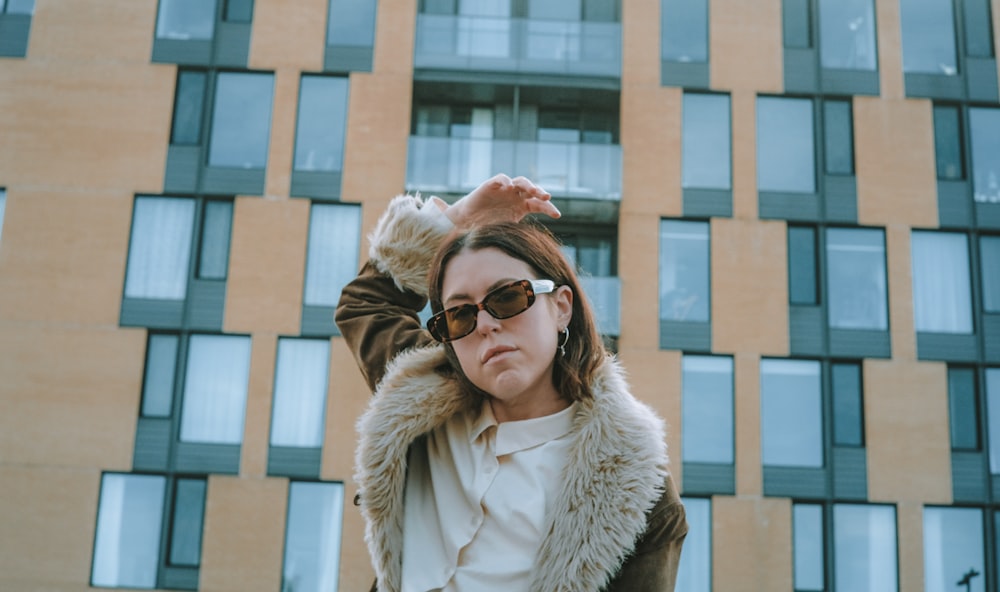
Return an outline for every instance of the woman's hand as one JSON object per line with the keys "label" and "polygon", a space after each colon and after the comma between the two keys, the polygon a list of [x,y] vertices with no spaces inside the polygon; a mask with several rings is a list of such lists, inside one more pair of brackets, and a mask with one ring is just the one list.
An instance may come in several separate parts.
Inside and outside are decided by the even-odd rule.
{"label": "woman's hand", "polygon": [[459,228],[468,229],[487,224],[501,222],[517,222],[530,213],[541,213],[556,219],[562,214],[550,201],[552,195],[523,176],[512,178],[500,173],[484,182],[474,190],[444,210],[447,217]]}

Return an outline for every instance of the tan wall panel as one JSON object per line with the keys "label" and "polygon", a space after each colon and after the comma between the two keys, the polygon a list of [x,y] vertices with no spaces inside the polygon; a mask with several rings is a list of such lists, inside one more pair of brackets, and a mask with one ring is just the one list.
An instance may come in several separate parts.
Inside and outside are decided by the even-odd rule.
{"label": "tan wall panel", "polygon": [[[417,0],[380,0],[377,7],[374,64],[374,72],[381,74],[390,73],[412,77],[417,8]],[[407,106],[410,98],[407,94]]]}
{"label": "tan wall panel", "polygon": [[864,401],[866,441],[868,454],[868,490],[870,501],[915,501],[927,503],[951,503],[952,499],[947,376],[945,363],[869,359],[864,361]]}
{"label": "tan wall panel", "polygon": [[754,353],[738,353],[734,357],[735,419],[735,441],[736,455],[735,462],[736,494],[741,495],[759,496],[763,494],[761,447],[760,356]]}
{"label": "tan wall panel", "polygon": [[144,361],[146,331],[141,329],[97,329],[81,327],[52,327],[38,324],[2,323],[0,327],[0,377],[0,459],[10,463],[72,467],[99,467],[111,470],[127,470],[131,467]]}
{"label": "tan wall panel", "polygon": [[712,538],[713,590],[773,591],[793,589],[792,579],[791,500],[775,498],[734,498],[717,496],[712,498]]}
{"label": "tan wall panel", "polygon": [[712,0],[709,12],[709,26],[710,86],[714,89],[726,90],[737,89],[780,93],[783,89],[782,0]]}
{"label": "tan wall panel", "polygon": [[252,338],[251,361],[243,441],[241,449],[240,476],[263,478],[267,473],[267,467],[276,360],[277,356],[277,336],[271,333],[256,333]]}
{"label": "tan wall panel", "polygon": [[733,218],[755,219],[758,217],[757,167],[756,152],[756,93],[752,91],[735,90],[731,95],[732,130]]}
{"label": "tan wall panel", "polygon": [[905,97],[904,78],[902,71],[902,40],[900,6],[899,0],[876,0],[876,10],[877,40],[879,56],[878,62],[880,85],[880,95],[886,99],[901,99]]}
{"label": "tan wall panel", "polygon": [[157,0],[135,0],[127,2],[116,0],[37,0],[29,37],[28,59],[53,60],[117,62],[131,62],[149,65],[156,19]]}
{"label": "tan wall panel", "polygon": [[121,193],[62,193],[14,188],[8,189],[4,219],[3,246],[0,250],[0,319],[117,326],[124,282],[131,219],[132,195]]}
{"label": "tan wall panel", "polygon": [[624,350],[659,349],[659,299],[658,294],[659,278],[659,217],[641,213],[630,213],[622,211],[619,218],[619,245],[618,272],[621,282],[621,335],[619,347]]}
{"label": "tan wall panel", "polygon": [[353,356],[342,338],[331,339],[330,381],[327,396],[324,445],[321,474],[322,479],[341,480],[348,484],[353,483],[353,472],[354,452],[357,442],[356,421],[366,407],[371,396],[371,392],[358,368]]}
{"label": "tan wall panel", "polygon": [[853,101],[858,203],[858,222],[863,225],[906,224],[910,226],[938,226],[937,208],[936,173],[931,104],[930,100],[890,100],[873,97],[855,97]]}
{"label": "tan wall panel", "polygon": [[304,199],[272,200],[255,197],[238,197],[235,202],[226,298],[224,327],[226,332],[243,332],[268,331],[281,334],[299,334],[308,236],[310,202]]}
{"label": "tan wall panel", "polygon": [[661,61],[661,2],[645,0],[621,0],[622,48],[622,70],[621,81],[623,89],[630,86],[660,87]]}
{"label": "tan wall panel", "polygon": [[788,312],[787,243],[785,222],[776,221],[752,221],[736,219],[712,218],[711,225],[712,349],[718,352],[743,352],[752,351],[767,355],[787,355],[789,344]]}
{"label": "tan wall panel", "polygon": [[199,587],[202,592],[271,592],[281,589],[281,578],[287,509],[288,479],[242,479],[228,476],[210,475],[208,482]]}
{"label": "tan wall panel", "polygon": [[250,69],[282,69],[319,71],[323,68],[329,0],[255,0],[249,62]]}
{"label": "tan wall panel", "polygon": [[272,197],[286,197],[290,194],[291,174],[293,159],[301,72],[293,69],[284,69],[276,71],[273,106],[266,172],[265,195]]}
{"label": "tan wall panel", "polygon": [[892,358],[898,360],[916,360],[916,337],[913,301],[911,245],[911,228],[901,224],[891,224],[886,227],[886,239],[889,306]]}
{"label": "tan wall panel", "polygon": [[897,504],[896,509],[897,518],[899,577],[899,592],[924,592],[923,506],[921,502],[905,501]]}
{"label": "tan wall panel", "polygon": [[15,592],[28,591],[63,592],[88,590],[92,559],[93,539],[95,534],[100,474],[95,470],[65,470],[0,464],[0,534],[0,590]]}
{"label": "tan wall panel", "polygon": [[627,213],[680,216],[682,212],[681,169],[681,117],[682,89],[635,85],[623,86],[621,98],[621,140],[623,148],[623,185],[621,211],[623,216]]}

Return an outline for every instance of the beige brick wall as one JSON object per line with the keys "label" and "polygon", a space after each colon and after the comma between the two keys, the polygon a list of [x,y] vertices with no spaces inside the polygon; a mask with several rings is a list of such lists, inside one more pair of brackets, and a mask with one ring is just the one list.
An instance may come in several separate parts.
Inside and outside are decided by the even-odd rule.
{"label": "beige brick wall", "polygon": [[752,90],[777,93],[783,90],[783,58],[781,0],[712,0],[709,12],[709,51],[711,88],[722,90]]}
{"label": "beige brick wall", "polygon": [[784,498],[751,498],[714,496],[712,500],[712,556],[713,560],[712,583],[714,590],[740,590],[753,591],[776,590],[792,590],[791,501]]}

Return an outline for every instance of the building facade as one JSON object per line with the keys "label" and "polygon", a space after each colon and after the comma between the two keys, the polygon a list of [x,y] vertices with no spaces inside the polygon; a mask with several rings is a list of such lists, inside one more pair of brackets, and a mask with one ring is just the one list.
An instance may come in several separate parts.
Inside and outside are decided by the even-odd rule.
{"label": "building facade", "polygon": [[341,289],[367,257],[366,235],[391,197],[406,190],[455,199],[495,172],[528,176],[550,191],[564,216],[550,225],[581,272],[607,342],[627,366],[634,392],[668,419],[671,458],[691,526],[682,559],[678,591],[1000,591],[1000,103],[997,64],[1000,0],[0,0],[0,590],[176,589],[220,592],[366,590],[372,579],[352,477],[355,422],[370,394],[331,318]]}

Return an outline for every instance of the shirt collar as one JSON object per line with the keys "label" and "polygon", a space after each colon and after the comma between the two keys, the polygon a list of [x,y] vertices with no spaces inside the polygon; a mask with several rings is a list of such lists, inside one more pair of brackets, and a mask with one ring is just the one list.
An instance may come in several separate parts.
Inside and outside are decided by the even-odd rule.
{"label": "shirt collar", "polygon": [[[523,420],[503,422],[497,426],[495,452],[497,457],[529,449],[559,438],[566,434],[571,430],[577,404],[573,403],[565,409],[551,415]],[[489,405],[483,406],[489,408]]]}

